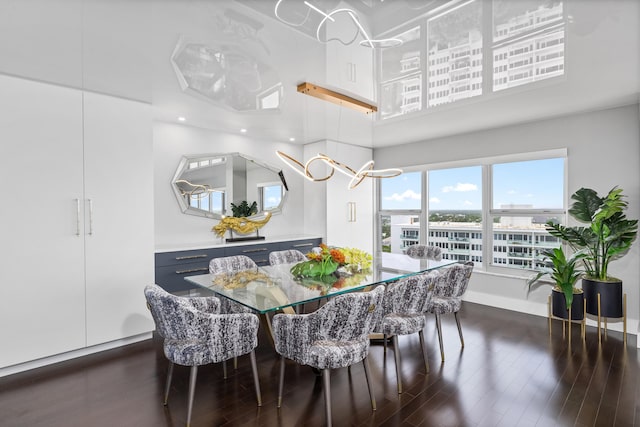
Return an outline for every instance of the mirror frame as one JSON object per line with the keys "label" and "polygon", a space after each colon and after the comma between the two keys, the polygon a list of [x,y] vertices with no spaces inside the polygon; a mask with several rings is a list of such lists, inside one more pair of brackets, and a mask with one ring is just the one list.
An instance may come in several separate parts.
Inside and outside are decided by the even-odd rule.
{"label": "mirror frame", "polygon": [[283,187],[283,193],[281,202],[278,208],[271,209],[264,211],[260,211],[253,216],[257,216],[264,215],[264,212],[269,212],[273,215],[282,213],[282,208],[287,199],[288,187],[282,170],[274,167],[252,157],[238,152],[232,152],[228,153],[213,153],[194,155],[182,156],[182,157],[172,179],[171,184],[172,189],[181,209],[182,213],[197,216],[220,220],[224,217],[230,215],[223,215],[193,208],[187,204],[176,182],[184,172],[190,163],[199,159],[221,157],[235,156],[240,157],[257,165],[273,172],[279,177]]}

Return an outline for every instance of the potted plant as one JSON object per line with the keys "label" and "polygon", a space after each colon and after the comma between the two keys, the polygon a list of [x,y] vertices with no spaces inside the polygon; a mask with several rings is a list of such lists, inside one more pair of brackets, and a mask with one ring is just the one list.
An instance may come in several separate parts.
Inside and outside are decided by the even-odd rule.
{"label": "potted plant", "polygon": [[[587,224],[587,226],[565,226],[548,222],[545,227],[550,234],[563,240],[575,251],[585,250],[587,255],[583,259],[586,274],[583,279],[582,286],[587,302],[587,313],[607,317],[619,318],[624,316],[622,304],[622,281],[609,275],[609,263],[625,254],[636,237],[637,233],[638,221],[627,219],[625,213],[627,206],[621,189],[614,187],[606,196],[600,197],[593,189],[581,188],[572,195],[573,204],[568,213],[578,221]],[[599,313],[598,306],[598,293],[601,300],[601,308]]]}
{"label": "potted plant", "polygon": [[233,217],[250,217],[258,212],[257,203],[255,200],[250,206],[246,200],[237,205],[231,202],[231,206]]}
{"label": "potted plant", "polygon": [[578,265],[580,260],[584,259],[587,255],[585,251],[579,251],[574,253],[567,257],[561,247],[542,251],[544,258],[545,265],[539,269],[536,275],[532,276],[527,282],[530,291],[534,285],[544,283],[539,281],[544,277],[548,277],[552,279],[554,286],[552,290],[552,312],[554,316],[565,319],[578,320],[582,320],[584,316],[584,298],[583,291],[574,286],[583,273],[583,271]]}

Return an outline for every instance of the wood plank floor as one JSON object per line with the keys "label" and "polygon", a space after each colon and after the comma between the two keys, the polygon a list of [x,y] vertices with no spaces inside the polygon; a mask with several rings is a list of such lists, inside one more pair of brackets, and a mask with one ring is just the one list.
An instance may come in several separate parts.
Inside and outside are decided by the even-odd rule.
{"label": "wood plank floor", "polygon": [[[600,346],[595,329],[588,327],[586,343],[580,339],[578,326],[573,328],[571,349],[563,339],[560,321],[554,321],[553,336],[549,337],[546,319],[473,304],[465,303],[461,315],[466,346],[461,349],[452,315],[443,317],[446,361],[441,364],[433,318],[429,318],[426,335],[431,372],[425,375],[417,336],[400,337],[403,369],[404,394],[397,395],[392,346],[384,357],[382,344],[371,345],[370,360],[378,409],[371,411],[362,364],[332,373],[333,423],[340,426],[640,426],[640,379],[639,357],[634,336],[630,336],[628,346],[623,347],[621,334],[612,331]],[[0,378],[0,426],[179,426],[185,424],[188,368],[176,367],[168,407],[161,404],[167,363],[162,354],[160,341],[156,339],[7,377]],[[324,424],[324,403],[320,379],[309,368],[287,363],[283,408],[276,409],[278,368],[277,359],[265,336],[259,336],[258,361],[263,401],[261,409],[256,404],[248,356],[240,358],[238,368],[224,381],[220,365],[200,367],[192,426],[320,426]]]}

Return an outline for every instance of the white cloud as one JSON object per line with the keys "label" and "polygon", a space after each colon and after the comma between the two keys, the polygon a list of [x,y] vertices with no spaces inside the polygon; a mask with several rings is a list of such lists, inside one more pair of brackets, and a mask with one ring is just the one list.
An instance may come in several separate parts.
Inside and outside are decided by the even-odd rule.
{"label": "white cloud", "polygon": [[420,200],[421,196],[417,193],[411,190],[407,190],[400,194],[396,193],[395,193],[390,196],[386,197],[385,196],[385,200],[388,200],[400,202],[404,201],[408,199],[415,200]]}
{"label": "white cloud", "polygon": [[466,206],[472,206],[473,204],[473,202],[466,200],[462,203]]}
{"label": "white cloud", "polygon": [[267,200],[271,205],[275,204],[280,201],[279,200],[277,197],[269,197]]}
{"label": "white cloud", "polygon": [[470,183],[458,183],[454,186],[446,186],[442,188],[442,192],[446,193],[449,192],[461,192],[476,191],[477,189],[477,185]]}
{"label": "white cloud", "polygon": [[437,204],[441,202],[441,200],[436,197],[433,197],[429,199],[429,202],[435,204]]}
{"label": "white cloud", "polygon": [[508,190],[507,193],[508,194],[512,195],[513,194],[517,194],[517,191],[515,190]]}

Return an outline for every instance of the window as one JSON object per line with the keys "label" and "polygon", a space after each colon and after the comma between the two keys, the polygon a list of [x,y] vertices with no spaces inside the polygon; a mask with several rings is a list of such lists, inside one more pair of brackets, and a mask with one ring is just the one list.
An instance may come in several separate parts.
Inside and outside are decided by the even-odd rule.
{"label": "window", "polygon": [[[562,75],[564,71],[564,56],[565,26],[563,0],[452,0],[413,21],[411,26],[383,36],[402,39],[404,44],[396,48],[383,50],[379,56],[380,86],[381,102],[379,118],[386,119],[440,105],[487,94]],[[482,79],[485,68],[490,71],[488,81]],[[419,92],[419,99],[406,92]],[[484,34],[489,28],[493,33]]]}
{"label": "window", "polygon": [[[531,160],[505,161],[478,160],[476,165],[444,169],[426,168],[421,172],[409,172],[392,179],[380,180],[379,217],[381,228],[380,242],[384,251],[400,253],[411,244],[424,243],[442,248],[444,259],[463,261],[470,260],[483,269],[499,272],[505,268],[531,270],[541,265],[541,250],[560,247],[561,241],[545,232],[545,223],[550,220],[561,223],[565,222],[565,150],[518,156]],[[429,183],[421,187],[422,179]],[[421,207],[423,199],[425,206],[424,212]]]}
{"label": "window", "polygon": [[[463,255],[467,258],[473,256],[482,257],[482,242],[476,239],[482,235],[482,168],[478,166],[459,168],[428,171],[429,192],[428,199],[429,222],[428,227],[430,231],[434,231],[438,234],[429,240],[429,244],[447,243],[449,256],[446,258],[460,260]],[[473,236],[475,245],[468,244]]]}
{"label": "window", "polygon": [[224,214],[225,196],[225,190],[212,190],[210,189],[206,191],[198,193],[185,195],[187,202],[191,207],[222,215]]}
{"label": "window", "polygon": [[381,244],[381,250],[385,252],[401,253],[410,245],[419,243],[422,188],[422,172],[407,172],[397,177],[380,180],[379,185],[380,192],[379,207],[379,240]]}
{"label": "window", "polygon": [[259,205],[258,212],[262,211],[271,210],[279,207],[282,200],[283,194],[283,188],[282,184],[278,183],[272,184],[258,184],[259,196]]}

